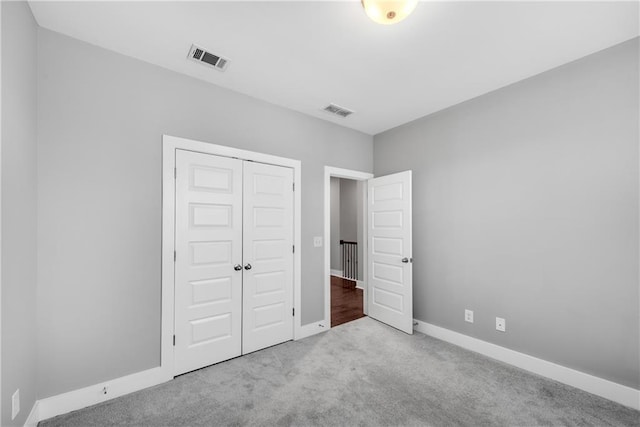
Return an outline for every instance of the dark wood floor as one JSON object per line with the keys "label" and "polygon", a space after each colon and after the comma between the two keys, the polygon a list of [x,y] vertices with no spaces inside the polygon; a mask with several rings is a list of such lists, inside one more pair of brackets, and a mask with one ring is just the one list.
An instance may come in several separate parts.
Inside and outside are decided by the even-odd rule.
{"label": "dark wood floor", "polygon": [[334,276],[331,276],[331,327],[352,321],[359,318],[364,317],[363,308],[363,293],[362,289],[357,289],[355,281],[349,280]]}

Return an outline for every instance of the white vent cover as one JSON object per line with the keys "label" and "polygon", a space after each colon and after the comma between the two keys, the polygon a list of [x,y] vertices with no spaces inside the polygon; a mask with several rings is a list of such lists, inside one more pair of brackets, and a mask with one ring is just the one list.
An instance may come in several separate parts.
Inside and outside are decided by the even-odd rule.
{"label": "white vent cover", "polygon": [[339,116],[345,118],[350,115],[354,113],[354,111],[344,108],[334,104],[330,104],[322,110]]}
{"label": "white vent cover", "polygon": [[192,45],[189,52],[188,58],[194,61],[206,64],[211,66],[221,71],[225,70],[229,62],[229,60],[219,55],[214,54],[209,52],[202,48],[195,45]]}

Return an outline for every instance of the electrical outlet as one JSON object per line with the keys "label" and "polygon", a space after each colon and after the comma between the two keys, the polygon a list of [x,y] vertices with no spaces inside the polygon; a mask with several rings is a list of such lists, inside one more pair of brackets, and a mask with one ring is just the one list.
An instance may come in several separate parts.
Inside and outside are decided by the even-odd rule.
{"label": "electrical outlet", "polygon": [[470,323],[474,323],[474,314],[472,310],[465,309],[465,321]]}
{"label": "electrical outlet", "polygon": [[506,332],[506,320],[503,318],[496,317],[496,330],[504,332]]}
{"label": "electrical outlet", "polygon": [[316,236],[313,241],[314,247],[322,247],[322,237]]}
{"label": "electrical outlet", "polygon": [[20,410],[20,398],[19,389],[17,389],[12,396],[12,415],[11,420],[15,419],[18,414]]}

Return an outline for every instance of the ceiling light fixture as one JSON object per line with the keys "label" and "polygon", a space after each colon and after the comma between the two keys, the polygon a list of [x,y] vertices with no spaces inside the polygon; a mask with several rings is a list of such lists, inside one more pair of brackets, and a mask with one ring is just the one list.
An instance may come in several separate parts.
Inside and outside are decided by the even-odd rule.
{"label": "ceiling light fixture", "polygon": [[362,5],[366,13],[374,22],[386,25],[394,24],[404,19],[413,12],[419,0],[361,0]]}

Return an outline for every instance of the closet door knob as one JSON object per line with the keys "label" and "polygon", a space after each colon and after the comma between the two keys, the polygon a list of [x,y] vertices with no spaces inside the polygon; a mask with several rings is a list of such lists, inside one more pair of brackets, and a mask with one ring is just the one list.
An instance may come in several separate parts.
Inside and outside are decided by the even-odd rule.
{"label": "closet door knob", "polygon": [[235,266],[234,264],[234,270],[236,271],[240,271],[242,270],[242,266],[240,264],[236,264]]}
{"label": "closet door knob", "polygon": [[250,263],[247,263],[244,267],[245,270],[250,270],[252,267]]}
{"label": "closet door knob", "polygon": [[402,258],[401,262],[404,263],[408,263],[410,262],[409,258],[405,258],[407,257],[403,258]]}

